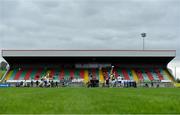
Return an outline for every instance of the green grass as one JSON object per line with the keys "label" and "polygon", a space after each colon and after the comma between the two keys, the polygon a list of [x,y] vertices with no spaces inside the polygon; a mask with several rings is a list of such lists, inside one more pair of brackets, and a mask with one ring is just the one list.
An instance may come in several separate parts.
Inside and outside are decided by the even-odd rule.
{"label": "green grass", "polygon": [[180,113],[180,89],[176,88],[157,88],[155,89],[147,88],[92,88],[0,88],[0,114],[4,114],[8,113],[10,114],[15,113],[19,113],[25,114],[29,113],[33,114],[38,113],[52,113],[50,114],[59,113],[66,114],[66,113],[70,114],[74,113],[75,114],[107,114],[130,113],[158,113],[162,114],[166,113],[171,114],[176,113]]}

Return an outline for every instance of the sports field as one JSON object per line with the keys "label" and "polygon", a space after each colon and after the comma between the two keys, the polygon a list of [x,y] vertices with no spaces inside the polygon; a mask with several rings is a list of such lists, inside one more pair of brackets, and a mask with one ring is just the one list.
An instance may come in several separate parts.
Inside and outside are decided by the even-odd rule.
{"label": "sports field", "polygon": [[70,114],[74,113],[75,114],[106,114],[131,113],[170,113],[168,114],[176,113],[180,113],[180,88],[157,88],[153,89],[149,88],[0,88],[0,114],[9,113],[30,113],[34,114],[37,113],[51,113],[51,114],[55,113],[66,114],[66,113]]}

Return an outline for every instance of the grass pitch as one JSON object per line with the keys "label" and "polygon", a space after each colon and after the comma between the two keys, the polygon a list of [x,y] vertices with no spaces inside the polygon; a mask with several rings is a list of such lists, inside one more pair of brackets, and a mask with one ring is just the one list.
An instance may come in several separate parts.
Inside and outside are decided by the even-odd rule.
{"label": "grass pitch", "polygon": [[4,114],[8,113],[9,114],[15,113],[22,114],[30,114],[28,113],[34,114],[36,113],[41,114],[45,113],[54,114],[56,113],[61,114],[109,114],[128,113],[126,114],[133,113],[144,113],[142,114],[151,113],[158,113],[162,114],[167,113],[171,114],[176,113],[180,113],[180,89],[176,88],[158,88],[154,89],[148,88],[0,88],[0,114]]}

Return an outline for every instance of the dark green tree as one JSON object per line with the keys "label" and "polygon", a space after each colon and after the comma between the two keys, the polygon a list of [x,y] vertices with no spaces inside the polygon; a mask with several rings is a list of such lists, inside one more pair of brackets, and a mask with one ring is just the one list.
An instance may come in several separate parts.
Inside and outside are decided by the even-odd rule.
{"label": "dark green tree", "polygon": [[0,64],[0,69],[2,70],[6,70],[7,64],[5,61],[2,61]]}

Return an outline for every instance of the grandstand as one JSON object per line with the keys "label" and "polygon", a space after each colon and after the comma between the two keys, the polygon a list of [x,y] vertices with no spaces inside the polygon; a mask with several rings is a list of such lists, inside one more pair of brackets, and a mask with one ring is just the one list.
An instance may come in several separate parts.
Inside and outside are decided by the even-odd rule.
{"label": "grandstand", "polygon": [[[87,83],[89,80],[93,79],[98,81],[98,83],[104,83],[106,78],[110,75],[111,70],[115,77],[116,78],[120,76],[123,80],[130,80],[138,82],[136,83],[147,82],[157,82],[172,83],[175,81],[173,76],[167,67],[167,65],[176,55],[176,50],[2,50],[2,57],[7,61],[10,66],[9,70],[7,72],[2,79],[8,82],[12,82],[24,80],[30,81],[31,80],[39,80],[45,75],[49,74],[49,77],[56,81],[67,80],[75,80],[81,82]],[[114,68],[112,70],[112,65]]]}

